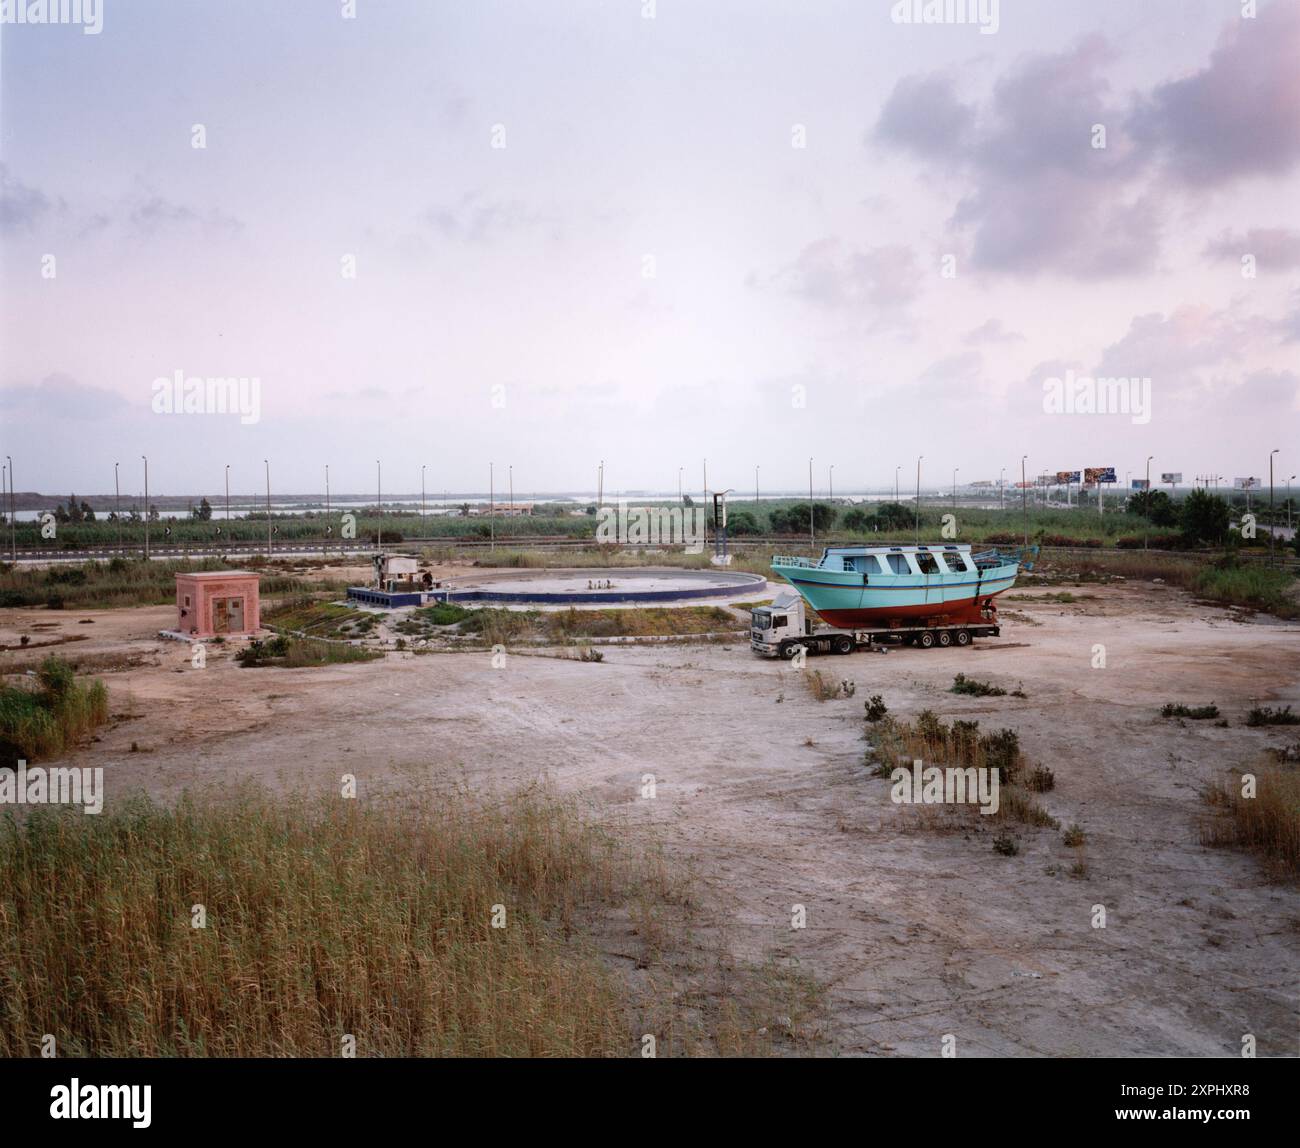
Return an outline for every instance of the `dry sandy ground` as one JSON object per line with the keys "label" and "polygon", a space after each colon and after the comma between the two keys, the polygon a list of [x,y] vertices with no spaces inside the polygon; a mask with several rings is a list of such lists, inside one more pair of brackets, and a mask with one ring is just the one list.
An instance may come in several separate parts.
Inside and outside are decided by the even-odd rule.
{"label": "dry sandy ground", "polygon": [[[309,670],[240,670],[215,648],[205,670],[190,669],[187,647],[151,638],[173,615],[169,607],[90,614],[0,611],[0,636],[92,635],[60,650],[104,671],[117,721],[72,761],[105,766],[109,798],[137,786],[168,798],[185,786],[256,776],[277,784],[334,789],[345,771],[374,786],[401,772],[499,789],[540,777],[583,796],[636,833],[652,825],[673,861],[698,873],[704,903],[744,957],[792,961],[827,984],[827,1050],[839,1053],[937,1055],[944,1034],[956,1036],[958,1055],[1239,1055],[1242,1034],[1255,1034],[1260,1055],[1296,1055],[1300,892],[1264,881],[1253,857],[1198,844],[1199,788],[1229,767],[1254,760],[1263,746],[1298,741],[1296,731],[1244,729],[1243,712],[1256,701],[1300,704],[1300,626],[1241,620],[1158,585],[1083,590],[1094,597],[1073,604],[1006,602],[1002,637],[969,648],[810,659],[810,665],[857,682],[857,698],[817,703],[793,667],[754,657],[742,646],[607,647],[600,665],[516,652],[495,669],[488,653],[389,654],[384,662]],[[1054,768],[1058,786],[1041,803],[1063,823],[1085,828],[1087,877],[1069,875],[1077,856],[1054,830],[1019,827],[1020,855],[996,855],[985,820],[972,813],[967,832],[938,832],[889,800],[889,785],[863,768],[862,700],[875,692],[901,717],[926,709],[1017,729],[1029,754]],[[1028,699],[975,699],[946,692],[958,670],[1026,691]],[[1219,704],[1232,726],[1162,721],[1157,710],[1166,701]],[[639,797],[643,774],[656,775],[656,798]],[[806,906],[807,928],[790,928],[793,905]],[[1106,669],[1092,669],[1094,644],[1106,646]],[[1095,905],[1106,906],[1106,928],[1092,927]],[[36,654],[5,653],[6,669]]]}

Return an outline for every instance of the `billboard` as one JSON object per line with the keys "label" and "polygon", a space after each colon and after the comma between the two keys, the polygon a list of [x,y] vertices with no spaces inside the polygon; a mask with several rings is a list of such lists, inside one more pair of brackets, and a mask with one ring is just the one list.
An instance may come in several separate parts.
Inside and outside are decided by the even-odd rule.
{"label": "billboard", "polygon": [[1086,482],[1093,483],[1115,483],[1116,479],[1114,467],[1097,467],[1095,468],[1085,468],[1084,473],[1084,478]]}
{"label": "billboard", "polygon": [[1176,484],[1182,482],[1183,477],[1181,472],[1164,472],[1161,476],[1161,483],[1166,484]]}
{"label": "billboard", "polygon": [[1234,488],[1242,490],[1256,490],[1261,489],[1261,479],[1256,477],[1236,477],[1234,480]]}
{"label": "billboard", "polygon": [[1148,489],[1149,485],[1148,481],[1145,479],[1133,479],[1131,482],[1131,489],[1137,491],[1144,491]]}

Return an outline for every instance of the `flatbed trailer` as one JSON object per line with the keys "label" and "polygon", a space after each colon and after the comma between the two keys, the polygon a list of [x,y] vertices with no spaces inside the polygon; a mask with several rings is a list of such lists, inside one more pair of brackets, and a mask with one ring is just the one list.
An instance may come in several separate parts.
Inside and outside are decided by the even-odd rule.
{"label": "flatbed trailer", "polygon": [[926,649],[937,647],[969,646],[973,638],[1001,636],[995,606],[991,603],[981,611],[979,621],[949,622],[941,614],[934,619],[911,622],[901,619],[875,627],[847,629],[811,625],[801,596],[781,596],[769,607],[758,607],[751,611],[751,650],[764,656],[793,660],[801,650],[808,654],[849,654],[857,650],[890,644],[914,645]]}

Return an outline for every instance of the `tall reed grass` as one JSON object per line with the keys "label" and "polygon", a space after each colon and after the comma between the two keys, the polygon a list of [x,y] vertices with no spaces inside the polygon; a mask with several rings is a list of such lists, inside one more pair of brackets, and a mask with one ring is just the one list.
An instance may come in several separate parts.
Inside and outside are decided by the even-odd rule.
{"label": "tall reed grass", "polygon": [[36,761],[60,755],[108,718],[108,694],[102,681],[77,682],[72,668],[62,659],[50,655],[41,663],[32,684],[4,685],[0,690],[0,767],[14,767],[10,757]]}
{"label": "tall reed grass", "polygon": [[[454,795],[383,801],[273,797],[251,786],[223,799],[185,798],[173,809],[135,798],[96,817],[45,810],[0,822],[0,1056],[36,1055],[43,1033],[55,1034],[61,1056],[339,1056],[345,1034],[355,1037],[357,1056],[624,1056],[634,1050],[617,984],[577,928],[585,908],[657,885],[657,873],[627,860],[605,833],[584,822],[571,804],[530,792],[495,803]],[[193,927],[196,905],[206,911],[206,928]],[[493,927],[493,914],[504,912],[504,928]]]}

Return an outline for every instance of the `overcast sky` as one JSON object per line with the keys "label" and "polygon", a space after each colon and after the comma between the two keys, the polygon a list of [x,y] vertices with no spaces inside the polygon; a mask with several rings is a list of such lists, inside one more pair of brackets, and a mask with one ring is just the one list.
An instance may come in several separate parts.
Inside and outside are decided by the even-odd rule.
{"label": "overcast sky", "polygon": [[[1281,480],[1300,463],[1300,0],[1265,0],[1248,19],[1239,0],[1001,0],[996,26],[898,23],[891,0],[446,0],[355,0],[355,19],[340,0],[105,0],[101,27],[0,26],[0,453],[13,455],[19,490],[106,492],[117,460],[130,490],[148,453],[151,491],[219,492],[227,462],[237,490],[259,489],[266,457],[278,490],[320,491],[327,462],[334,490],[372,491],[379,458],[387,491],[450,490],[486,490],[489,462],[514,469],[516,491],[589,489],[604,457],[607,490],[701,486],[747,490],[806,487],[809,455],[821,490],[833,462],[836,490],[912,482],[922,453],[925,485],[998,477],[1095,465],[1199,473],[1264,474],[1276,446]],[[1151,418],[1044,411],[1044,380],[1070,372],[1151,378]],[[260,416],[155,412],[155,379],[182,376],[259,378]]]}

